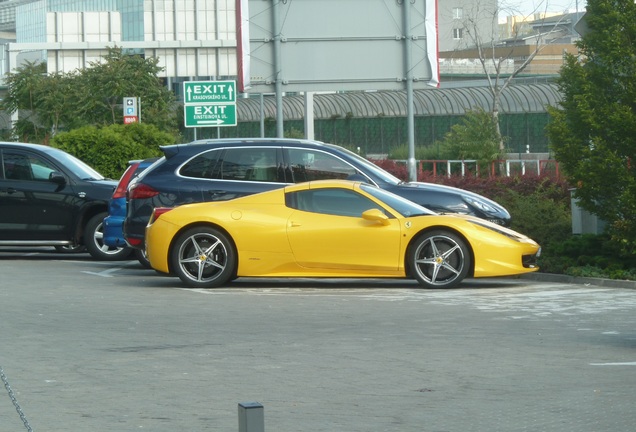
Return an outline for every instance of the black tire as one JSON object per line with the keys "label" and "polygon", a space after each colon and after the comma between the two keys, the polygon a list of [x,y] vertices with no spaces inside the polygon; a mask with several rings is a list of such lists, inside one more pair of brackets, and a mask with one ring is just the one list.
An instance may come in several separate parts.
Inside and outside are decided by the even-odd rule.
{"label": "black tire", "polygon": [[134,254],[136,259],[141,263],[144,268],[150,269],[152,268],[149,260],[148,259],[144,249],[134,249]]}
{"label": "black tire", "polygon": [[89,220],[86,226],[84,234],[84,242],[87,250],[94,259],[104,261],[114,261],[127,259],[132,253],[131,249],[127,247],[120,248],[116,247],[110,247],[104,244],[103,239],[103,221],[107,214],[105,211],[96,215]]}
{"label": "black tire", "polygon": [[171,268],[184,284],[190,287],[201,288],[216,288],[228,283],[235,273],[237,260],[237,253],[232,243],[225,234],[211,227],[195,227],[181,234],[174,243],[170,252]]}
{"label": "black tire", "polygon": [[408,264],[412,274],[424,288],[451,288],[460,284],[470,271],[472,260],[469,248],[464,240],[452,232],[436,230],[424,234],[414,241],[409,250],[408,257]]}

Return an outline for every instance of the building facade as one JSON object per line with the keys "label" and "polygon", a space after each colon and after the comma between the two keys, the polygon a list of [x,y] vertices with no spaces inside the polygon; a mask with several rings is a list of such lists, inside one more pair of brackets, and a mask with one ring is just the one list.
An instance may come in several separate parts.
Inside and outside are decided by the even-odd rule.
{"label": "building facade", "polygon": [[[89,66],[91,62],[98,61],[106,54],[109,47],[120,47],[132,53],[158,58],[163,71],[161,75],[170,86],[179,81],[194,79],[219,79],[236,76],[236,49],[235,0],[39,0],[15,3],[15,42],[4,45],[8,62],[7,70],[13,70],[25,60],[34,61],[38,60],[47,61],[48,72],[69,72]],[[8,2],[0,3],[0,18],[4,9],[8,13]]]}
{"label": "building facade", "polygon": [[488,43],[498,38],[497,24],[498,20],[498,0],[438,0],[438,43],[440,52],[459,50],[474,46],[473,36],[477,34],[483,42]]}

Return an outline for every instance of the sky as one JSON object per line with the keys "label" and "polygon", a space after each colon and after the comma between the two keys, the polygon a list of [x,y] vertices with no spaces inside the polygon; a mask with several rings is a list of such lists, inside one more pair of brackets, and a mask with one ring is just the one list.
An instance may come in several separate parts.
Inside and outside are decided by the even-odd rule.
{"label": "sky", "polygon": [[[519,11],[522,15],[529,15],[536,11],[538,13],[543,12],[576,12],[577,5],[579,12],[584,12],[585,8],[586,0],[504,0],[500,0],[499,5],[500,9],[507,9]],[[514,15],[511,13],[506,13],[506,15]]]}

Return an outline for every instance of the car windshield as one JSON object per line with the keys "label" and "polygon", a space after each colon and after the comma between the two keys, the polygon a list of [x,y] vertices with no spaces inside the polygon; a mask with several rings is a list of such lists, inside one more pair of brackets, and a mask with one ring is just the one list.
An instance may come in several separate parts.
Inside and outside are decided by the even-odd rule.
{"label": "car windshield", "polygon": [[361,189],[380,200],[399,213],[404,217],[410,217],[424,215],[435,215],[438,214],[413,202],[387,191],[374,186],[363,183],[360,185]]}
{"label": "car windshield", "polygon": [[83,180],[104,180],[104,177],[92,168],[85,163],[73,156],[67,153],[60,151],[55,151],[54,149],[53,153],[57,159],[62,164],[74,174],[78,177]]}
{"label": "car windshield", "polygon": [[384,182],[391,184],[397,184],[402,183],[402,181],[388,172],[366,159],[356,153],[344,148],[337,146],[333,146],[338,148],[338,150],[344,152],[353,159],[354,159],[367,170],[371,172],[380,179]]}

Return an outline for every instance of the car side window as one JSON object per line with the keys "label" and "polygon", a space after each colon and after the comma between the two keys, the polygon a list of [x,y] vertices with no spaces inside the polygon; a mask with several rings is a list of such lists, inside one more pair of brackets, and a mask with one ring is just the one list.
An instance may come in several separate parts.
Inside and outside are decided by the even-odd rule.
{"label": "car side window", "polygon": [[360,217],[364,211],[371,209],[378,209],[386,214],[385,210],[380,206],[366,197],[352,190],[336,189],[324,188],[326,189],[316,189],[293,192],[286,194],[286,205],[289,207],[309,212],[342,216]]}
{"label": "car side window", "polygon": [[202,178],[214,178],[215,167],[221,152],[220,150],[212,150],[200,154],[190,160],[180,169],[179,174],[185,177]]}
{"label": "car side window", "polygon": [[214,174],[214,178],[228,180],[252,181],[267,182],[284,182],[284,172],[282,167],[278,162],[277,153],[278,149],[273,147],[253,147],[251,148],[239,147],[226,149],[222,157],[218,162]]}
{"label": "car side window", "polygon": [[19,153],[3,152],[3,166],[6,179],[15,180],[23,180],[48,181],[50,174],[57,169],[43,159],[36,156]]}
{"label": "car side window", "polygon": [[288,150],[289,162],[289,166],[295,183],[307,181],[331,179],[347,179],[348,177],[356,174],[356,169],[352,166],[340,159],[330,154],[320,151],[309,149],[297,149],[293,148]]}

